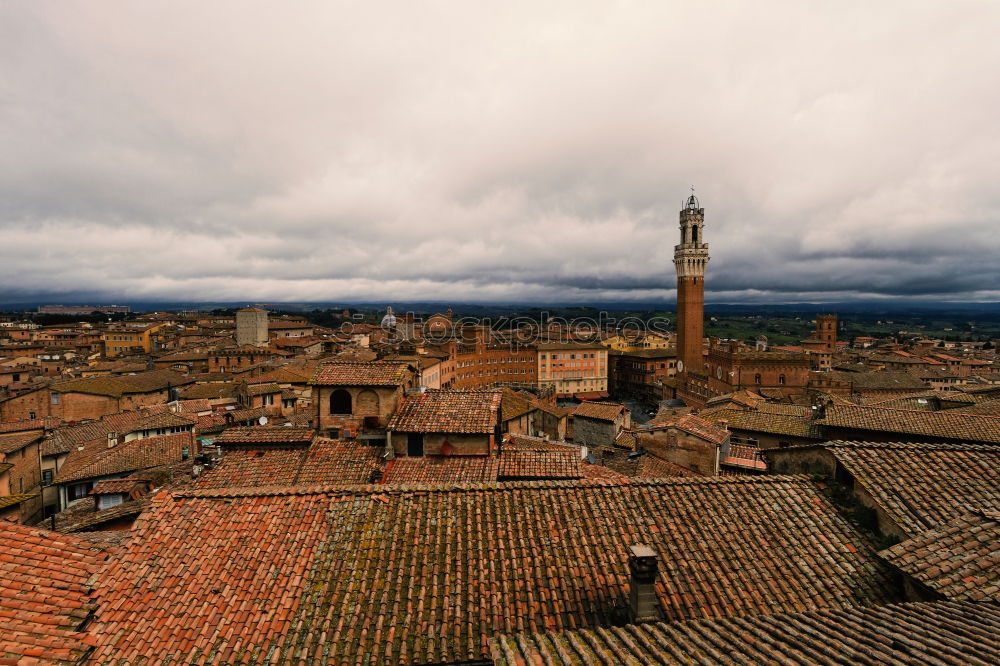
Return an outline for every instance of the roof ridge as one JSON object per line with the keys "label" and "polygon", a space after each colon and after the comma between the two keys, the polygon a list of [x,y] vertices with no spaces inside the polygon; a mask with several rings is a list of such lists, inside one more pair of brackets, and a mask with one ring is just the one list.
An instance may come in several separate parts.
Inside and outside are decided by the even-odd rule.
{"label": "roof ridge", "polygon": [[764,475],[742,476],[643,478],[608,479],[604,478],[563,480],[446,483],[386,485],[382,484],[329,484],[299,487],[277,486],[237,487],[196,490],[186,489],[168,492],[172,499],[204,498],[211,499],[250,497],[312,495],[401,495],[414,493],[421,494],[433,492],[502,491],[525,489],[589,488],[646,486],[717,485],[760,484],[775,485],[786,483],[814,484],[811,476],[803,474],[793,475]]}
{"label": "roof ridge", "polygon": [[[992,419],[1000,421],[1000,416],[960,413],[951,413],[953,410],[939,410],[933,411],[901,408],[895,407],[879,407],[877,403],[868,405],[843,404],[829,405],[827,409],[843,408],[856,409],[869,409],[883,411],[891,411],[925,415],[938,415],[955,416],[967,418],[977,418]],[[905,399],[906,395],[891,399],[892,400]]]}

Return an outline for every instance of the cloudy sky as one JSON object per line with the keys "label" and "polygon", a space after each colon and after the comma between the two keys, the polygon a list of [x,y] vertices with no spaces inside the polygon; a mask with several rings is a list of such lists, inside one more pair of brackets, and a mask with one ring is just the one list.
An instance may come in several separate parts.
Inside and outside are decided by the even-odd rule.
{"label": "cloudy sky", "polygon": [[32,2],[0,3],[0,303],[27,299],[321,301],[374,300],[531,301],[668,300],[674,297],[673,251],[679,206],[693,184],[704,207],[712,257],[706,283],[714,302],[808,301],[879,297],[1000,300],[1000,3],[994,1],[804,2],[370,2]]}

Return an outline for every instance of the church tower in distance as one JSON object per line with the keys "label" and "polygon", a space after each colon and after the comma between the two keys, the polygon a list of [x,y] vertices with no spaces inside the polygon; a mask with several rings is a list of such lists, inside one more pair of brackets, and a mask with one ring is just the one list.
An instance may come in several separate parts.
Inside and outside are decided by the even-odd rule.
{"label": "church tower in distance", "polygon": [[680,212],[680,244],[675,247],[674,260],[677,276],[677,353],[679,373],[701,373],[703,368],[704,308],[704,276],[709,257],[707,244],[703,242],[704,210],[695,196],[693,192]]}

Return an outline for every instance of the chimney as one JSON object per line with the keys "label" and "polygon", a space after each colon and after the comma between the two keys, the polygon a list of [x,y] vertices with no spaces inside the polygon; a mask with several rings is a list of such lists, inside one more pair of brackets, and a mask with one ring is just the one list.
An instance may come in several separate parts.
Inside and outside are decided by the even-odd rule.
{"label": "chimney", "polygon": [[630,545],[629,569],[631,574],[630,589],[630,609],[632,622],[654,621],[659,619],[655,589],[655,585],[657,570],[657,554],[649,547],[642,544]]}

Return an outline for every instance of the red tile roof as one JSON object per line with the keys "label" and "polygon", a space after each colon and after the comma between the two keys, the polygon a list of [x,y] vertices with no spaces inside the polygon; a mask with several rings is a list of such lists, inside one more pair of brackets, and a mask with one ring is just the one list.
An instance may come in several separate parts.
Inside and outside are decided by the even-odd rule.
{"label": "red tile roof", "polygon": [[189,432],[170,435],[130,440],[109,448],[106,439],[101,438],[79,446],[70,451],[65,461],[54,478],[54,483],[58,484],[87,479],[127,474],[140,470],[181,462],[185,451],[192,457],[196,452],[193,434]]}
{"label": "red tile roof", "polygon": [[383,449],[359,443],[322,439],[316,441],[306,449],[277,447],[239,448],[227,451],[213,469],[205,471],[196,482],[196,488],[227,488],[273,486],[308,486],[320,484],[371,484],[380,464]]}
{"label": "red tile roof", "polygon": [[219,432],[250,422],[257,423],[262,416],[270,419],[272,415],[268,407],[261,406],[256,408],[228,410],[197,417],[196,431],[198,435]]}
{"label": "red tile roof", "polygon": [[233,427],[226,430],[214,440],[213,444],[222,446],[271,444],[280,445],[308,445],[315,436],[315,431],[309,428],[298,428],[282,426],[253,426],[251,427]]}
{"label": "red tile roof", "polygon": [[911,536],[959,518],[973,507],[1000,507],[1000,447],[983,445],[852,442],[835,441],[809,447],[794,447],[765,450],[764,457],[792,455],[798,450],[814,448],[827,449],[867,492],[893,522]]}
{"label": "red tile roof", "polygon": [[122,412],[105,416],[100,419],[58,428],[48,435],[42,447],[42,456],[49,456],[67,453],[80,444],[102,438],[113,432],[123,435],[132,432],[170,427],[191,425],[197,422],[197,418],[191,415],[174,414],[169,412],[169,407],[164,404],[137,410]]}
{"label": "red tile roof", "polygon": [[51,385],[51,390],[60,393],[84,393],[117,397],[129,394],[140,393],[147,393],[165,390],[169,387],[178,387],[193,383],[195,379],[167,370],[154,370],[133,375],[111,376],[99,376],[74,379]]}
{"label": "red tile roof", "polygon": [[958,441],[1000,443],[1000,416],[982,416],[948,411],[930,412],[917,410],[838,405],[831,405],[826,408],[825,418],[821,422],[827,426],[877,432],[897,433],[957,440]]}
{"label": "red tile roof", "polygon": [[501,401],[501,392],[488,390],[458,391],[430,389],[416,395],[406,395],[397,408],[388,425],[389,430],[401,432],[430,432],[488,434],[493,433],[498,421],[498,412]]}
{"label": "red tile roof", "polygon": [[128,494],[138,486],[144,487],[148,486],[149,482],[143,479],[135,478],[126,478],[122,479],[114,479],[104,480],[96,483],[90,493],[93,495],[106,494]]}
{"label": "red tile roof", "polygon": [[232,663],[260,662],[405,664],[476,661],[489,657],[488,638],[498,632],[560,630],[612,624],[627,600],[629,543],[645,542],[661,556],[655,594],[667,620],[854,607],[897,600],[889,569],[810,481],[803,476],[618,482],[587,481],[403,487],[387,485],[260,491],[219,490],[162,494],[139,519],[127,544],[98,584],[102,602],[90,631],[99,644],[92,659],[105,665],[127,654],[131,660]]}
{"label": "red tile roof", "polygon": [[926,531],[911,539],[901,542],[879,554],[890,563],[929,588],[951,600],[985,601],[1000,602],[1000,511],[973,511],[935,529]]}
{"label": "red tile roof", "polygon": [[722,444],[730,435],[729,431],[724,428],[718,427],[711,422],[693,415],[689,414],[679,417],[673,426],[689,434],[696,436],[709,442],[718,445]]}
{"label": "red tile roof", "polygon": [[91,584],[105,557],[83,540],[42,529],[0,521],[0,663],[25,664],[75,664],[87,651],[89,638],[79,630],[95,606],[91,593]]}
{"label": "red tile roof", "polygon": [[520,451],[512,447],[506,447],[499,457],[498,479],[502,480],[559,479],[576,479],[583,478],[583,474],[579,450],[550,451]]}
{"label": "red tile roof", "polygon": [[804,666],[856,664],[896,666],[900,664],[934,664],[941,666],[1000,663],[1000,644],[994,639],[1000,632],[1000,609],[992,605],[941,601],[807,612],[692,622],[631,624],[595,629],[500,636],[490,640],[494,666],[577,666],[581,665],[626,666],[649,664],[672,666],[729,664],[746,666],[778,663],[788,666]]}
{"label": "red tile roof", "polygon": [[457,483],[496,482],[499,462],[496,457],[476,456],[455,456],[437,457],[426,456],[424,457],[398,457],[387,462],[385,472],[381,484],[442,484]]}
{"label": "red tile roof", "polygon": [[385,361],[370,361],[366,362],[334,362],[321,365],[310,382],[312,384],[338,386],[398,386],[403,385],[412,373],[409,364],[405,363]]}
{"label": "red tile roof", "polygon": [[33,443],[42,439],[42,433],[32,433],[17,433],[0,435],[0,455],[10,454],[26,447]]}
{"label": "red tile roof", "polygon": [[620,404],[596,402],[583,402],[574,409],[572,413],[574,418],[580,417],[606,421],[614,421],[622,412],[626,408]]}

